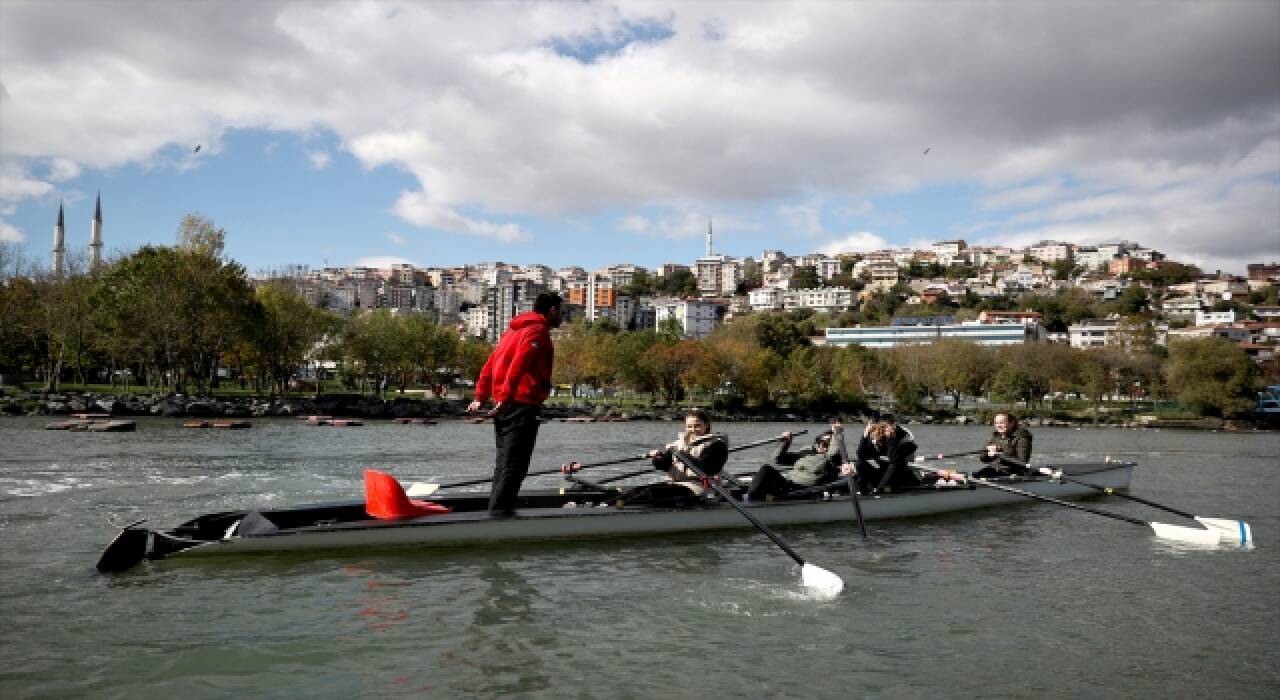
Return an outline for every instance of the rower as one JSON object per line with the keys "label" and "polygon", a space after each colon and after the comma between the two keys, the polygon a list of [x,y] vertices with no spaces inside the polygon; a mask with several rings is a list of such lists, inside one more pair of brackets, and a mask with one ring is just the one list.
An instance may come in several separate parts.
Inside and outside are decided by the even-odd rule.
{"label": "rower", "polygon": [[658,483],[636,487],[623,494],[622,500],[629,503],[670,506],[677,505],[687,505],[703,501],[705,495],[713,495],[699,476],[672,458],[677,450],[687,455],[708,477],[717,478],[728,459],[728,440],[726,436],[712,432],[709,416],[705,411],[694,409],[686,413],[684,430],[678,435],[676,440],[659,449],[650,450],[649,456],[655,469],[664,473],[664,480]]}
{"label": "rower", "polygon": [[816,437],[812,447],[795,452],[789,451],[792,433],[785,432],[772,460],[779,465],[793,467],[785,477],[774,465],[763,464],[753,478],[747,495],[748,499],[757,501],[772,497],[778,497],[797,490],[835,481],[841,460],[839,454],[830,449],[834,435],[842,433],[843,425],[833,422],[831,429],[823,432]]}
{"label": "rower", "polygon": [[1026,472],[1025,464],[1030,461],[1032,449],[1033,435],[1022,426],[1013,414],[1002,412],[995,415],[993,421],[994,432],[985,444],[986,453],[978,458],[988,465],[973,475],[979,477],[1006,476],[1012,474],[1020,475]]}
{"label": "rower", "polygon": [[910,431],[897,424],[892,415],[884,415],[878,420],[868,422],[855,454],[856,472],[849,464],[841,467],[841,476],[857,475],[860,492],[867,493],[886,492],[892,490],[901,490],[921,486],[918,477],[907,465],[917,450],[917,446]]}

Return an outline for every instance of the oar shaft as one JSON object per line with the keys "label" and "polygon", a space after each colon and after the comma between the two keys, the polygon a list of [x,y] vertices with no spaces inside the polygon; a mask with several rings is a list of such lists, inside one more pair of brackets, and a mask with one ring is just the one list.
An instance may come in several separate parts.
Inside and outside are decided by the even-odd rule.
{"label": "oar shaft", "polygon": [[[847,478],[847,482],[851,499],[861,534],[864,539],[868,537],[868,533],[860,501],[860,496],[855,479],[855,475],[851,473]],[[838,434],[838,439],[837,444],[842,463],[847,464],[851,464],[847,450],[843,429]]]}
{"label": "oar shaft", "polygon": [[1025,467],[1033,471],[1064,481],[1091,488],[1100,492],[1120,497],[1168,512],[1192,519],[1197,518],[1194,514],[1172,507],[1151,501],[1144,498],[1117,491],[1112,488],[1067,476],[1048,467],[1036,468],[1011,460],[1005,460],[1016,465]]}
{"label": "oar shaft", "polygon": [[684,467],[700,477],[723,499],[731,505],[759,530],[769,538],[801,567],[805,566],[805,561],[784,541],[769,528],[752,515],[743,507],[739,504],[733,496],[712,480],[682,451],[675,451],[674,456]]}
{"label": "oar shaft", "polygon": [[982,479],[977,479],[967,475],[960,475],[969,483],[1007,492],[1033,499],[1087,512],[1142,526],[1150,526],[1151,522],[1128,516],[1069,502]]}

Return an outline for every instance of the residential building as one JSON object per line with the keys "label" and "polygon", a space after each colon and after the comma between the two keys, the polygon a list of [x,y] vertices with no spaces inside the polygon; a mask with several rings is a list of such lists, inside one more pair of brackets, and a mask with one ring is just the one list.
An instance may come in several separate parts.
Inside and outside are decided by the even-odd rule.
{"label": "residential building", "polygon": [[842,287],[825,287],[827,288],[787,290],[781,294],[781,303],[785,309],[809,308],[821,313],[835,313],[847,310],[854,306],[854,294],[852,290]]}
{"label": "residential building", "polygon": [[914,344],[929,344],[944,339],[957,339],[987,346],[1014,345],[1037,341],[1039,337],[1034,329],[1017,324],[986,324],[964,325],[951,324],[947,325],[910,325],[879,327],[829,328],[825,330],[826,345],[837,346],[858,345],[871,348],[889,348]]}
{"label": "residential building", "polygon": [[1028,254],[1044,263],[1050,264],[1062,260],[1068,260],[1072,259],[1072,253],[1071,244],[1053,241],[1042,241],[1028,248]]}
{"label": "residential building", "polygon": [[707,336],[718,324],[723,312],[723,307],[719,302],[697,299],[661,299],[654,302],[656,324],[660,326],[671,318],[678,322],[684,337],[699,339]]}

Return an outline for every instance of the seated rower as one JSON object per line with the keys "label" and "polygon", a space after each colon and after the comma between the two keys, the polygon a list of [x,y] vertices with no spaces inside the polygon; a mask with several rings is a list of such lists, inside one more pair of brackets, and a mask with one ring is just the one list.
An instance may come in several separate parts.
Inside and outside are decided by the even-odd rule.
{"label": "seated rower", "polygon": [[665,473],[664,482],[634,488],[622,495],[624,501],[638,503],[650,503],[656,505],[680,505],[700,501],[706,490],[700,477],[677,461],[672,454],[677,451],[683,452],[709,477],[714,477],[722,471],[728,458],[728,440],[724,435],[712,433],[710,419],[705,411],[695,409],[688,412],[685,417],[685,429],[676,439],[659,450],[651,450],[649,454],[655,469]]}
{"label": "seated rower", "polygon": [[981,477],[1006,476],[1011,474],[1020,475],[1027,471],[1022,465],[1030,461],[1032,449],[1033,435],[1020,425],[1017,419],[1012,414],[1002,412],[995,415],[993,422],[994,431],[986,444],[986,454],[979,457],[987,466],[975,472],[972,476]]}
{"label": "seated rower", "polygon": [[842,433],[843,429],[839,423],[834,423],[831,430],[822,432],[814,440],[813,446],[796,452],[789,451],[793,434],[789,431],[784,433],[772,460],[778,465],[794,467],[785,477],[774,465],[762,465],[753,478],[747,495],[749,500],[763,500],[770,496],[777,497],[790,492],[836,480],[840,461],[839,453],[831,450],[833,436]]}
{"label": "seated rower", "polygon": [[[921,486],[920,481],[908,464],[918,448],[910,431],[896,424],[892,417],[885,417],[880,420],[868,422],[858,446],[855,458],[856,469],[860,492],[880,492]],[[840,468],[842,476],[847,476],[854,471],[848,464]]]}

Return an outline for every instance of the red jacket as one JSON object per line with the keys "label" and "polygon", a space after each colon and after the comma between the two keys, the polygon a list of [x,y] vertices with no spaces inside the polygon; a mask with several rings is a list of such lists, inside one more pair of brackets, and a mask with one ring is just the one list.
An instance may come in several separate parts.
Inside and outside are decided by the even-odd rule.
{"label": "red jacket", "polygon": [[483,367],[476,384],[475,399],[483,403],[492,396],[495,402],[512,402],[539,406],[550,393],[554,351],[547,319],[537,312],[526,312],[516,316]]}

